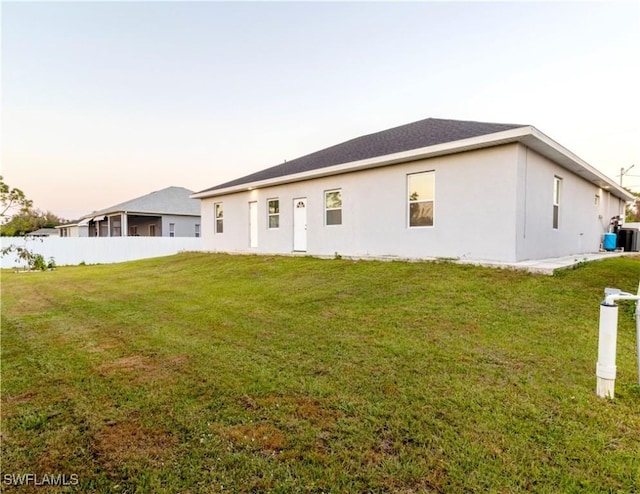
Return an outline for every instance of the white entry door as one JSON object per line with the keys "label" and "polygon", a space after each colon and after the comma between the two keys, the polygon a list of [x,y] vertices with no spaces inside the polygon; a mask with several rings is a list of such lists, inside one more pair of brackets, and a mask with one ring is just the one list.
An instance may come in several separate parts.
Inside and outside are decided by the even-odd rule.
{"label": "white entry door", "polygon": [[298,198],[293,201],[294,212],[293,219],[293,250],[303,252],[307,250],[307,213],[306,208],[307,202],[307,198]]}
{"label": "white entry door", "polygon": [[249,219],[250,241],[250,247],[254,248],[258,246],[258,211],[257,202],[249,202]]}

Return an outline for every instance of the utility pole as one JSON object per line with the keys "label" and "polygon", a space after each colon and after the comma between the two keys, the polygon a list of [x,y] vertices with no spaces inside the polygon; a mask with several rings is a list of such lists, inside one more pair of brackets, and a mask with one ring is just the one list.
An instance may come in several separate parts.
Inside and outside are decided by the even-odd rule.
{"label": "utility pole", "polygon": [[623,184],[623,176],[627,174],[635,165],[636,164],[633,164],[625,170],[624,167],[621,167],[620,178],[620,186],[624,185]]}

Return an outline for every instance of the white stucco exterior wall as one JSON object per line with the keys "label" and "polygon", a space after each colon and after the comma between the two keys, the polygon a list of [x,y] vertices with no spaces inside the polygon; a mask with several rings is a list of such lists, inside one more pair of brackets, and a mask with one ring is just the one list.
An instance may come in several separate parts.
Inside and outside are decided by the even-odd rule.
{"label": "white stucco exterior wall", "polygon": [[[518,151],[517,218],[517,249],[516,260],[556,257],[598,251],[603,234],[608,230],[611,217],[624,213],[624,202],[613,195],[536,153],[527,147],[519,145]],[[561,185],[558,229],[553,229],[553,214],[554,180],[555,176],[561,179]]]}
{"label": "white stucco exterior wall", "polygon": [[88,237],[89,235],[88,226],[86,225],[70,224],[72,225],[66,225],[55,227],[59,229],[59,237]]}
{"label": "white stucco exterior wall", "polygon": [[[516,203],[517,199],[519,144],[510,144],[490,148],[294,183],[241,192],[202,200],[201,205],[203,248],[210,251],[275,254],[293,253],[293,215],[294,199],[307,198],[307,254],[329,256],[333,255],[414,258],[448,257],[508,261],[516,261]],[[407,175],[426,171],[435,171],[434,227],[408,228]],[[324,191],[335,189],[342,190],[342,226],[325,226]],[[278,229],[268,229],[267,200],[273,198],[280,200],[280,225]],[[249,218],[249,204],[257,200],[258,210],[257,247],[250,247]],[[214,203],[224,203],[224,233],[214,233]]]}
{"label": "white stucco exterior wall", "polygon": [[173,222],[175,230],[175,237],[195,237],[196,228],[195,225],[201,222],[200,217],[181,215],[163,215],[161,222],[161,231],[163,237],[170,237],[170,224]]}

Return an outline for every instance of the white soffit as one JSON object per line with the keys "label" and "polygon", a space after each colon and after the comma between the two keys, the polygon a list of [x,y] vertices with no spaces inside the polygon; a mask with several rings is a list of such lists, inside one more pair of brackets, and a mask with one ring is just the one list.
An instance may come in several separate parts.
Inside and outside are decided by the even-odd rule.
{"label": "white soffit", "polygon": [[612,180],[565,148],[536,129],[532,128],[533,132],[530,136],[525,136],[520,140],[523,144],[575,174],[592,183],[602,189],[607,190],[616,196],[626,201],[631,201],[635,197]]}

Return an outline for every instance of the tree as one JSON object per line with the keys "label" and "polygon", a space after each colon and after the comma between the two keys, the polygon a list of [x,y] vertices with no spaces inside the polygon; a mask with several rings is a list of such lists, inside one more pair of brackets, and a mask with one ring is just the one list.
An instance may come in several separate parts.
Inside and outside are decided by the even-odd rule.
{"label": "tree", "polygon": [[3,223],[7,222],[14,214],[27,212],[31,209],[33,204],[31,200],[27,199],[23,191],[16,188],[12,188],[4,182],[3,176],[0,176],[0,222]]}
{"label": "tree", "polygon": [[[0,249],[0,254],[4,256],[14,252],[18,258],[26,263],[28,269],[42,270],[55,267],[55,262],[52,257],[48,266],[42,255],[27,249],[26,244],[28,238],[25,234],[49,224],[53,227],[61,219],[49,212],[45,213],[32,207],[34,203],[27,198],[22,190],[10,187],[0,175],[0,229],[3,236],[5,232],[12,231],[12,236],[24,236],[25,247],[12,244]],[[39,221],[43,226],[37,226]]]}
{"label": "tree", "polygon": [[31,208],[26,211],[23,211],[13,215],[8,221],[0,226],[0,236],[21,236],[42,228],[52,228],[64,222],[63,220],[50,211],[44,212],[38,209]]}
{"label": "tree", "polygon": [[631,204],[626,206],[625,222],[640,222],[640,193],[631,191],[630,189],[624,188],[629,192],[635,196],[635,201]]}
{"label": "tree", "polygon": [[0,236],[23,236],[33,231],[43,228],[52,228],[60,224],[64,221],[53,213],[49,211],[45,212],[38,209],[33,208],[33,202],[27,198],[22,190],[16,188],[12,188],[4,182],[3,177],[0,175]]}

